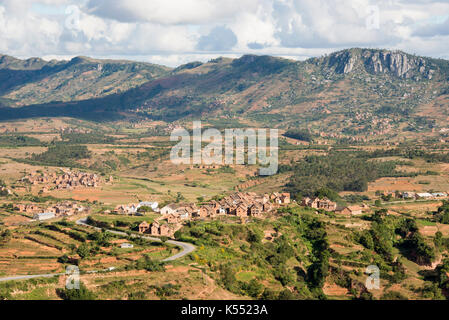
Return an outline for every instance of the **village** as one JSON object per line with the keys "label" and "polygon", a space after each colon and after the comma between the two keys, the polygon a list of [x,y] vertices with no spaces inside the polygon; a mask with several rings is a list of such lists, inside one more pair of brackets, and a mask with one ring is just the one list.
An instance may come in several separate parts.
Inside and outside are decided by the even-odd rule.
{"label": "village", "polygon": [[81,205],[75,202],[71,201],[65,201],[46,208],[43,208],[35,204],[16,204],[13,209],[21,213],[33,215],[33,220],[39,221],[43,221],[55,218],[62,217],[68,217],[81,214],[90,212],[90,208]]}
{"label": "village", "polygon": [[[20,182],[33,185],[44,185],[41,191],[46,192],[51,189],[62,190],[70,190],[81,187],[88,188],[95,188],[99,186],[101,179],[97,174],[93,173],[79,172],[65,171],[64,173],[59,175],[55,172],[51,173],[47,173],[33,172],[20,179]],[[109,177],[109,182],[113,181],[113,177]]]}
{"label": "village", "polygon": [[[145,233],[155,236],[163,236],[172,238],[175,232],[181,228],[183,223],[195,219],[212,219],[222,216],[233,216],[241,218],[243,220],[250,217],[257,218],[262,218],[264,213],[270,213],[281,206],[291,204],[290,193],[281,193],[265,194],[261,196],[251,192],[237,192],[218,201],[214,200],[197,206],[195,203],[171,203],[159,209],[157,202],[143,202],[139,204],[132,204],[125,206],[118,206],[113,212],[117,214],[138,215],[143,215],[143,211],[139,208],[151,208],[151,211],[161,214],[152,224],[144,221],[139,226],[139,233]],[[358,205],[339,206],[336,202],[332,201],[327,198],[311,197],[304,197],[300,204],[302,206],[348,216],[357,216],[366,213],[370,210],[370,206],[365,203]],[[446,193],[416,193],[416,199],[439,199],[448,197]],[[404,193],[400,196],[407,200],[410,193]]]}
{"label": "village", "polygon": [[[249,217],[258,218],[262,218],[264,213],[270,213],[280,206],[287,205],[291,202],[289,193],[281,193],[265,194],[261,197],[255,193],[249,193],[237,192],[218,201],[214,200],[199,206],[193,203],[172,203],[167,205],[160,209],[154,211],[160,213],[160,217],[151,224],[144,221],[139,226],[139,233],[146,233],[155,236],[173,237],[175,232],[182,227],[182,223],[193,219],[213,219],[222,216],[234,216],[244,220]],[[133,209],[138,206],[132,206]]]}

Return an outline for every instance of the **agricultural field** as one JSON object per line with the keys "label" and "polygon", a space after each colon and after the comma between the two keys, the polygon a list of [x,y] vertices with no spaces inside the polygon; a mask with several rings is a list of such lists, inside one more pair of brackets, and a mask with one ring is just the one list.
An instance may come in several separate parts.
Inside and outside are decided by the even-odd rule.
{"label": "agricultural field", "polygon": [[[0,282],[0,298],[24,300],[31,299],[67,299],[65,270],[68,265],[78,265],[87,298],[100,299],[344,299],[441,299],[445,297],[445,283],[438,283],[432,275],[444,272],[449,248],[449,219],[445,214],[446,199],[403,199],[396,196],[403,192],[449,192],[448,146],[402,145],[385,147],[381,144],[350,145],[345,144],[323,145],[317,140],[307,142],[288,137],[281,137],[278,175],[266,177],[257,176],[260,165],[237,165],[212,167],[176,165],[169,160],[172,143],[162,122],[144,121],[134,125],[118,122],[106,124],[67,118],[28,120],[2,123],[5,137],[0,146],[0,181],[11,193],[0,196],[0,280],[15,276],[61,274],[53,277]],[[158,202],[160,208],[170,203],[203,203],[232,194],[237,191],[253,192],[259,195],[290,192],[292,202],[258,218],[242,219],[231,217],[183,221],[172,238],[194,246],[194,250],[172,261],[166,260],[183,252],[183,248],[171,243],[168,236],[153,240],[136,237],[142,222],[153,224],[162,217],[158,212],[145,212],[138,215],[119,215],[114,208],[142,202]],[[89,209],[85,212],[42,222],[34,220],[35,213],[16,210],[15,205],[35,205],[44,209],[69,201]],[[99,176],[98,186],[57,187],[52,181],[28,183],[21,178],[28,176],[62,176],[70,172],[83,172]],[[302,198],[315,196],[331,199],[341,208],[366,205],[362,215],[349,215],[302,207]],[[380,267],[381,288],[373,291],[366,288],[367,268],[372,264]],[[86,218],[99,229],[76,223]],[[120,248],[129,243],[133,248]],[[305,133],[292,132],[294,137]]]}

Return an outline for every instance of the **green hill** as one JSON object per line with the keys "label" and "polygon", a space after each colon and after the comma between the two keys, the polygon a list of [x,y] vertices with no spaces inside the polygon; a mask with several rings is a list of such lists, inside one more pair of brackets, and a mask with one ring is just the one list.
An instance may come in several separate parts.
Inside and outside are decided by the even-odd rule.
{"label": "green hill", "polygon": [[[342,139],[347,138],[363,140],[378,136],[427,132],[447,126],[449,110],[449,61],[417,56],[398,51],[353,48],[340,51],[323,57],[296,61],[267,56],[246,55],[238,59],[218,58],[205,63],[194,62],[171,70],[153,65],[125,62],[112,62],[81,58],[76,58],[66,64],[50,62],[39,70],[25,70],[26,72],[47,73],[52,75],[30,76],[26,83],[9,90],[2,98],[7,101],[16,100],[21,104],[40,103],[19,109],[3,108],[0,113],[2,119],[43,116],[68,116],[103,120],[127,117],[143,117],[151,119],[170,121],[190,119],[206,119],[215,123],[226,122],[266,125],[283,129],[306,128],[316,135],[329,135]],[[24,62],[11,61],[8,65],[23,66]],[[96,67],[103,65],[101,72]]]}
{"label": "green hill", "polygon": [[37,58],[33,58],[26,60],[21,60],[6,56],[0,56],[0,93],[4,105],[15,107],[27,105],[47,103],[57,101],[65,102],[83,100],[100,97],[119,92],[123,92],[156,78],[163,76],[170,72],[169,68],[146,63],[141,63],[128,61],[100,60],[83,57],[76,57],[69,61],[52,61],[48,62]]}

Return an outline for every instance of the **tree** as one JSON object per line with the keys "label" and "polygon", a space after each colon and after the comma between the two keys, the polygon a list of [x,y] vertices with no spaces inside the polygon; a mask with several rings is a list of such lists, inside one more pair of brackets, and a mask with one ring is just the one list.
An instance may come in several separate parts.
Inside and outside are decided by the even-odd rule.
{"label": "tree", "polygon": [[137,211],[137,212],[142,213],[148,213],[153,212],[153,209],[151,207],[147,206],[141,206]]}
{"label": "tree", "polygon": [[434,243],[436,248],[441,249],[443,245],[443,234],[439,231],[437,231],[434,238]]}
{"label": "tree", "polygon": [[262,300],[276,300],[278,298],[279,294],[275,291],[268,288],[265,288],[263,293],[261,297]]}
{"label": "tree", "polygon": [[420,264],[430,265],[435,258],[435,252],[433,248],[425,242],[424,238],[420,233],[416,232],[411,237],[407,244],[412,250],[412,255],[417,263]]}
{"label": "tree", "polygon": [[56,292],[57,292],[58,296],[64,300],[95,300],[96,296],[93,292],[89,291],[81,281],[80,283],[80,288],[78,289],[68,289],[66,288],[62,289],[58,288]]}
{"label": "tree", "polygon": [[262,240],[264,236],[263,232],[260,230],[256,229],[254,230],[250,230],[249,233],[248,238],[248,242],[253,243],[260,243]]}
{"label": "tree", "polygon": [[109,241],[109,240],[111,237],[110,233],[106,232],[94,232],[93,234],[89,235],[89,239],[94,241],[98,246],[104,247],[108,247],[111,245]]}
{"label": "tree", "polygon": [[244,285],[244,291],[250,296],[257,299],[262,293],[263,289],[263,285],[260,284],[256,279],[252,279],[248,284]]}
{"label": "tree", "polygon": [[399,292],[395,291],[390,291],[386,293],[385,293],[381,296],[381,300],[408,300],[408,298]]}
{"label": "tree", "polygon": [[289,290],[287,289],[285,289],[279,293],[278,300],[295,300],[296,298],[294,294]]}
{"label": "tree", "polygon": [[380,222],[376,221],[372,222],[371,233],[374,244],[374,250],[379,254],[383,256],[386,260],[391,261],[393,257],[393,245],[394,233],[392,229],[382,220]]}
{"label": "tree", "polygon": [[438,208],[437,215],[439,222],[445,224],[449,224],[449,201],[443,201],[443,202],[442,206]]}
{"label": "tree", "polygon": [[239,290],[237,290],[237,280],[235,276],[235,273],[232,267],[228,264],[224,265],[220,265],[220,271],[221,281],[225,289],[235,293]]}
{"label": "tree", "polygon": [[58,258],[58,262],[64,264],[68,263],[70,260],[67,254],[66,254],[62,255],[62,256]]}
{"label": "tree", "polygon": [[147,271],[158,272],[163,271],[165,270],[164,265],[163,263],[152,260],[150,256],[146,255],[143,258],[136,261],[136,268],[139,269],[143,269]]}
{"label": "tree", "polygon": [[325,198],[327,198],[333,201],[335,201],[339,199],[340,197],[337,192],[326,187],[318,189],[315,193],[315,196],[322,199]]}
{"label": "tree", "polygon": [[76,252],[81,258],[82,259],[86,258],[90,255],[91,251],[88,245],[84,243],[78,247],[78,248]]}
{"label": "tree", "polygon": [[374,248],[374,241],[372,236],[370,232],[366,231],[360,236],[359,242],[368,249],[373,250]]}
{"label": "tree", "polygon": [[7,229],[3,231],[0,231],[0,244],[4,244],[8,242],[12,237],[12,234],[10,230],[8,229]]}

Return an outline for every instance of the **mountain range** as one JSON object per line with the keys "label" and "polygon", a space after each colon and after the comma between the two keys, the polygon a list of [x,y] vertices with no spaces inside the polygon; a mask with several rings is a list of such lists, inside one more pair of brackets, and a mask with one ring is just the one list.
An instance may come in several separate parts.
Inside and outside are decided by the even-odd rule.
{"label": "mountain range", "polygon": [[21,60],[7,56],[0,56],[0,120],[34,117],[67,116],[95,120],[138,119],[145,118],[169,121],[200,119],[214,120],[218,123],[231,123],[244,126],[251,125],[271,126],[288,129],[302,127],[321,134],[345,135],[362,137],[403,133],[431,132],[446,127],[449,120],[449,61],[413,55],[399,51],[353,48],[302,61],[295,61],[269,56],[245,55],[238,59],[218,58],[205,63],[193,62],[174,68],[145,63],[126,61],[102,60],[80,57],[67,61],[46,61],[36,58]]}

